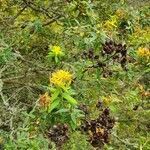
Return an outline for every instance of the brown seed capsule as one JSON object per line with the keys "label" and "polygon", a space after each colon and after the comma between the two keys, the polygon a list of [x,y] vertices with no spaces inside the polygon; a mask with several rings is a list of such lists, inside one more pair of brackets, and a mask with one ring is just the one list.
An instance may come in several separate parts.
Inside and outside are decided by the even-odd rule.
{"label": "brown seed capsule", "polygon": [[[85,123],[86,124],[82,125],[82,129],[84,129],[83,131],[87,133],[89,136],[89,140],[88,140],[91,144],[94,147],[98,147],[102,149],[102,146],[103,148],[104,144],[109,143],[109,142],[111,131],[114,126],[115,122],[114,118],[110,117],[110,112],[109,108],[105,108],[102,113],[100,113],[98,118],[96,119],[85,121]],[[100,102],[102,101],[98,101],[98,106],[103,107],[102,103]]]}

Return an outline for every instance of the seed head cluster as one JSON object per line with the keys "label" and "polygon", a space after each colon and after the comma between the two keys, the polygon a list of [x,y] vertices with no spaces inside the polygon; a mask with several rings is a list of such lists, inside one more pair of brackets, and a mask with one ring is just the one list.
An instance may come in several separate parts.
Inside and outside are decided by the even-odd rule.
{"label": "seed head cluster", "polygon": [[84,124],[82,124],[81,129],[81,130],[89,135],[89,140],[88,140],[91,144],[93,147],[97,147],[102,148],[104,145],[105,144],[109,143],[111,132],[111,131],[113,128],[115,124],[115,119],[110,116],[110,112],[109,108],[101,108],[103,107],[102,102],[97,102],[99,103],[95,106],[100,110],[102,110],[102,113],[99,114],[98,118],[90,120],[85,120]]}
{"label": "seed head cluster", "polygon": [[48,132],[48,137],[54,142],[56,142],[54,143],[58,146],[61,146],[63,144],[67,141],[69,137],[68,136],[68,126],[66,124],[62,124],[58,123],[60,124],[55,125],[51,128],[50,129]]}

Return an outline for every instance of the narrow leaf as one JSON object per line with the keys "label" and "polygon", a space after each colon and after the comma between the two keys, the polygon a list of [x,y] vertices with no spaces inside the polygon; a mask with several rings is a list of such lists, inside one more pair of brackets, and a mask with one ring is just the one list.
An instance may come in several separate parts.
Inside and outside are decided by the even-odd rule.
{"label": "narrow leaf", "polygon": [[67,93],[63,93],[62,95],[64,99],[65,98],[70,104],[74,105],[77,105],[77,101]]}
{"label": "narrow leaf", "polygon": [[53,101],[58,98],[58,97],[60,93],[59,89],[58,91],[57,89],[52,95],[51,100],[52,98],[52,102]]}
{"label": "narrow leaf", "polygon": [[60,100],[58,99],[54,101],[53,101],[48,110],[48,113],[52,112],[53,109],[54,111],[55,107],[56,109],[59,104]]}
{"label": "narrow leaf", "polygon": [[68,112],[70,110],[68,109],[62,109],[58,110],[55,114]]}

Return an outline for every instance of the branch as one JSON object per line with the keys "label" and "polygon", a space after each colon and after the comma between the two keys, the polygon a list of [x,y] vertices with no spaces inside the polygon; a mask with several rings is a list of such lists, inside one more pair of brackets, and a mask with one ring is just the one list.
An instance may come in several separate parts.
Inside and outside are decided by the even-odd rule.
{"label": "branch", "polygon": [[61,18],[61,15],[60,15],[58,16],[57,16],[53,18],[49,21],[45,23],[43,23],[42,27],[43,25],[43,27],[48,25],[56,21],[57,21],[57,19]]}
{"label": "branch", "polygon": [[34,5],[34,3],[30,1],[30,2],[26,0],[23,0],[23,1],[27,6],[33,10],[38,12],[43,13],[49,18],[50,18],[51,20],[52,16],[50,16],[48,11],[44,8],[40,8],[42,7],[38,8],[40,7]]}

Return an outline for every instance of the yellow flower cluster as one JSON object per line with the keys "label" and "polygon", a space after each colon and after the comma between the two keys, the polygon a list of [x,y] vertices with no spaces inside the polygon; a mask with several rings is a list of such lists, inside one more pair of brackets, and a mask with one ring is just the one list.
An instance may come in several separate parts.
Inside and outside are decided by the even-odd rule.
{"label": "yellow flower cluster", "polygon": [[150,49],[149,49],[145,47],[143,48],[144,47],[140,47],[137,52],[137,55],[140,57],[145,57],[149,58],[150,56]]}
{"label": "yellow flower cluster", "polygon": [[106,21],[103,26],[105,28],[103,29],[110,30],[115,30],[113,29],[117,28],[117,17],[115,15],[111,17],[111,19]]}
{"label": "yellow flower cluster", "polygon": [[51,49],[51,50],[56,56],[64,54],[63,53],[61,49],[60,46],[53,46]]}
{"label": "yellow flower cluster", "polygon": [[72,78],[72,74],[67,71],[61,70],[59,70],[57,71],[53,73],[52,72],[52,77],[50,78],[50,82],[54,84],[56,86],[60,87],[69,86],[71,84]]}

